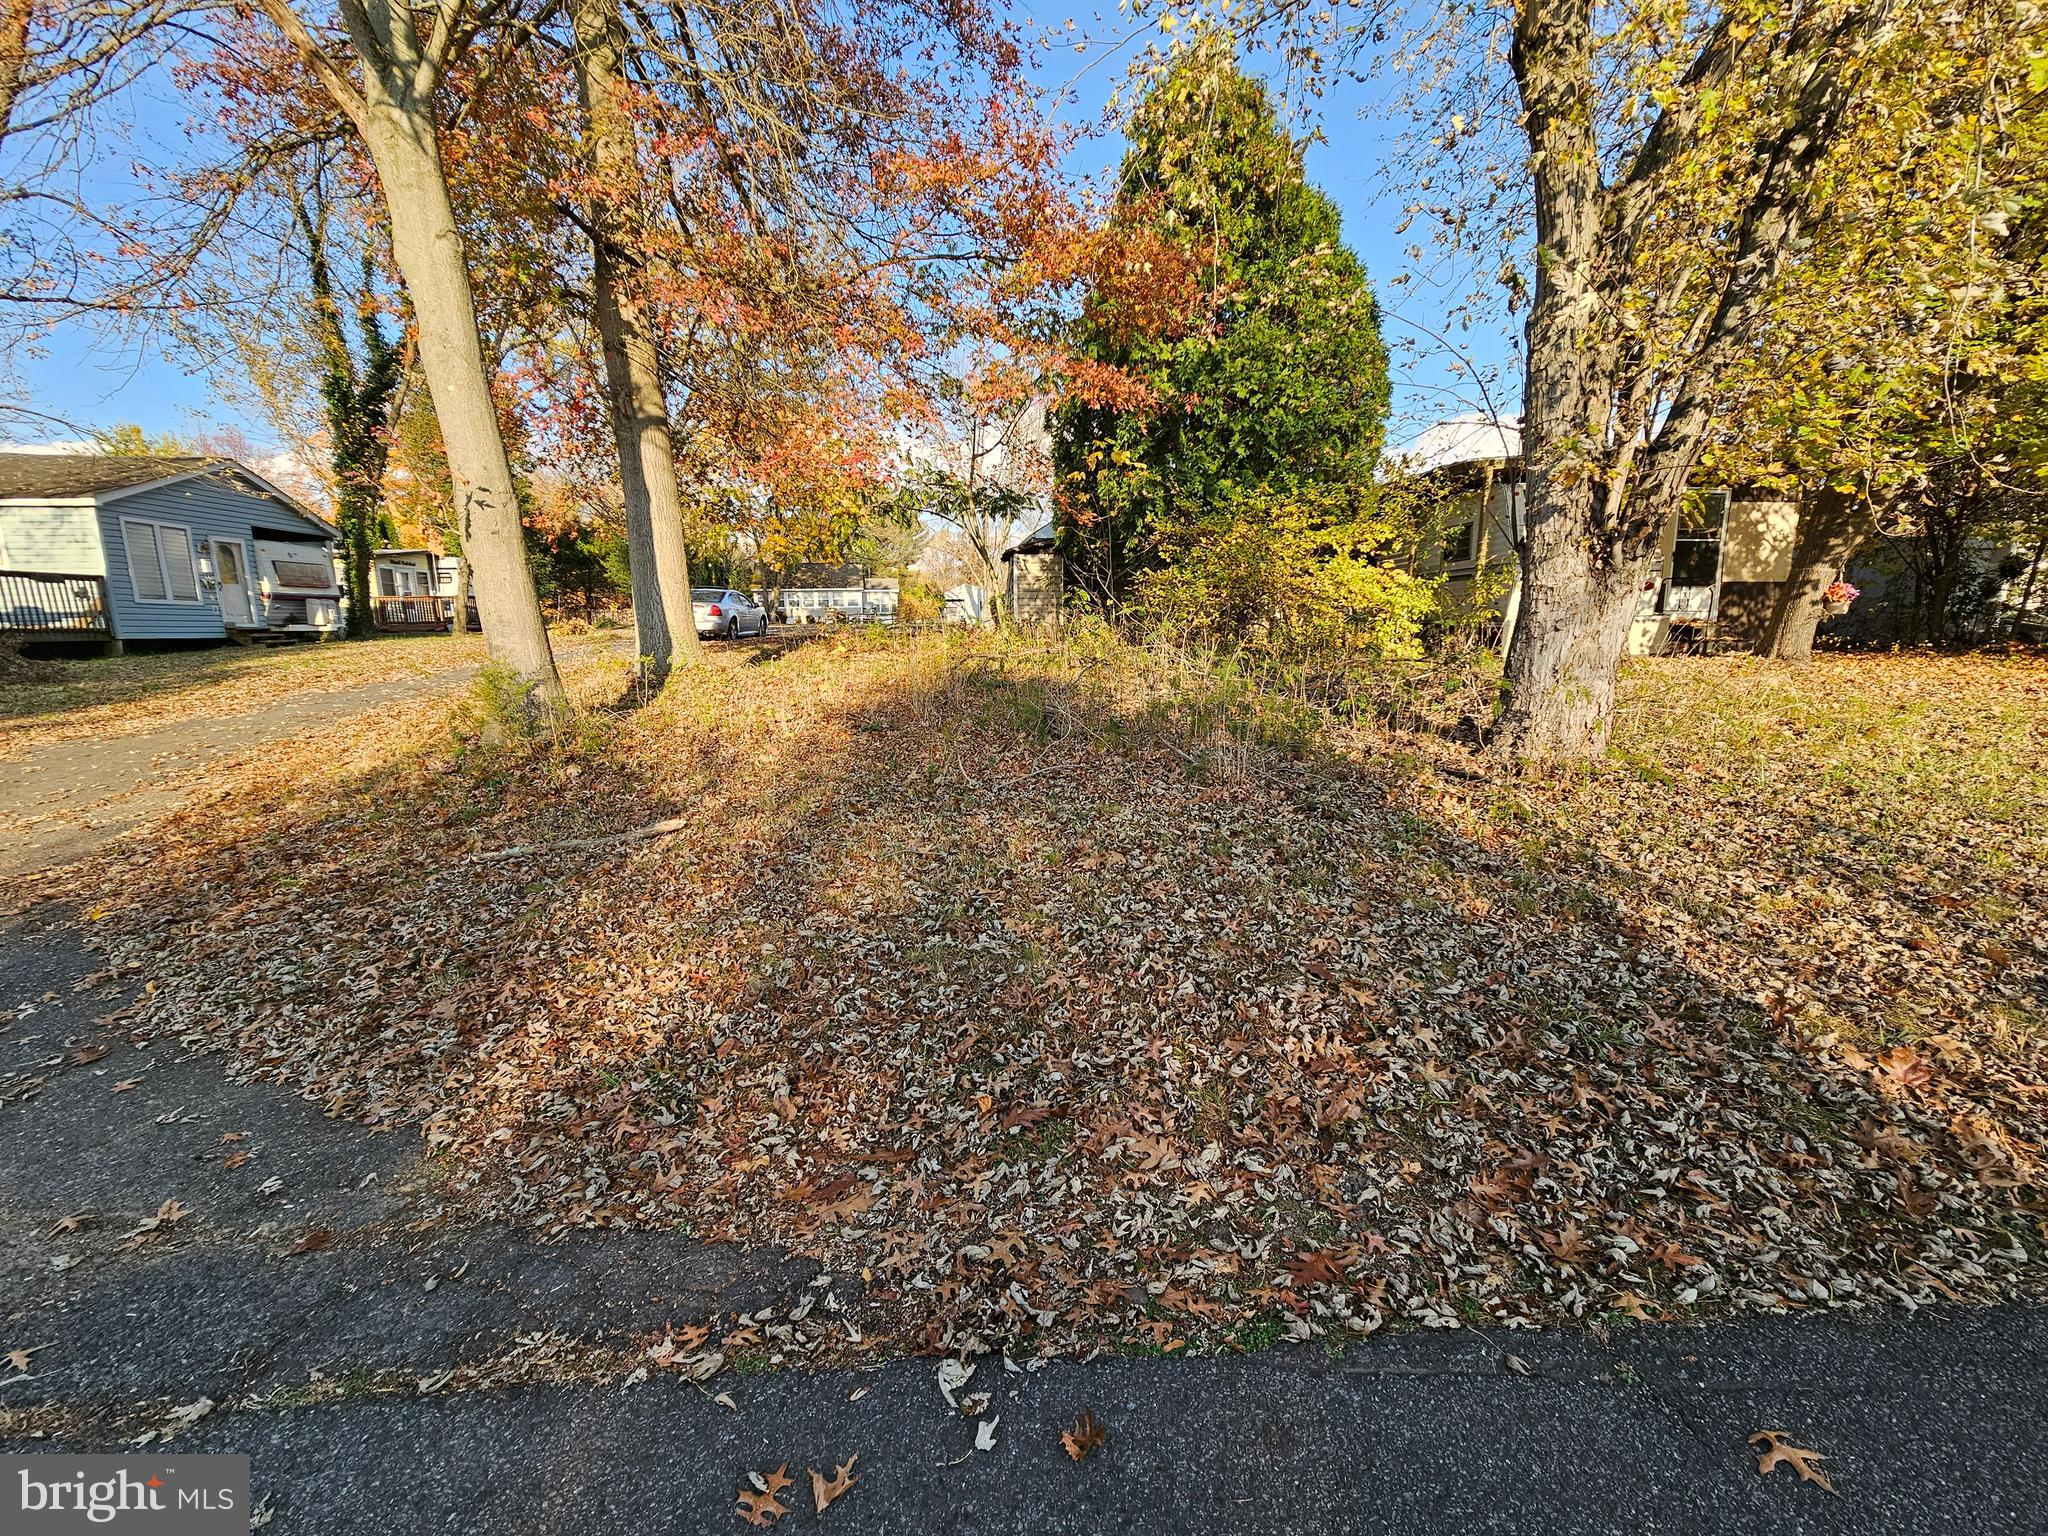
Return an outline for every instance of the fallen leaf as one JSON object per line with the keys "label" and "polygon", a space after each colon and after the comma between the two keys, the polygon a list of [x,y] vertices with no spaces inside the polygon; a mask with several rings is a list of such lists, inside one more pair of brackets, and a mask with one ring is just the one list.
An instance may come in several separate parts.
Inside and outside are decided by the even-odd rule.
{"label": "fallen leaf", "polygon": [[1067,1453],[1074,1461],[1079,1462],[1106,1442],[1106,1430],[1089,1410],[1084,1410],[1074,1425],[1061,1435],[1061,1442]]}
{"label": "fallen leaf", "polygon": [[66,1059],[71,1065],[82,1065],[97,1061],[109,1054],[111,1046],[103,1043],[80,1046],[69,1052]]}
{"label": "fallen leaf", "polygon": [[1765,1447],[1759,1453],[1759,1475],[1767,1475],[1780,1465],[1790,1465],[1800,1479],[1817,1484],[1833,1495],[1836,1491],[1831,1482],[1814,1464],[1825,1458],[1818,1452],[1789,1444],[1784,1440],[1782,1431],[1763,1430],[1749,1437],[1749,1444],[1756,1445],[1761,1441]]}
{"label": "fallen leaf", "polygon": [[324,1227],[314,1227],[303,1233],[287,1252],[291,1255],[305,1254],[322,1250],[331,1245],[335,1235],[332,1230]]}
{"label": "fallen leaf", "polygon": [[48,1344],[24,1347],[14,1347],[5,1352],[4,1357],[17,1371],[25,1373],[29,1370],[30,1356],[51,1346]]}
{"label": "fallen leaf", "polygon": [[973,1375],[976,1364],[949,1357],[940,1363],[937,1372],[938,1387],[949,1406],[957,1412],[961,1409],[956,1393]]}
{"label": "fallen leaf", "polygon": [[769,1474],[750,1473],[757,1489],[742,1489],[738,1496],[738,1512],[751,1526],[767,1527],[789,1512],[776,1496],[791,1484],[786,1463]]}
{"label": "fallen leaf", "polygon": [[170,1429],[188,1428],[212,1412],[217,1405],[211,1398],[202,1396],[193,1403],[172,1409],[168,1416]]}
{"label": "fallen leaf", "polygon": [[832,1478],[828,1480],[813,1468],[809,1473],[816,1512],[821,1515],[829,1504],[847,1492],[860,1479],[851,1472],[859,1453],[855,1453],[845,1462],[838,1465]]}
{"label": "fallen leaf", "polygon": [[991,1451],[995,1448],[997,1427],[1000,1422],[1000,1414],[981,1422],[977,1427],[975,1449],[979,1452]]}

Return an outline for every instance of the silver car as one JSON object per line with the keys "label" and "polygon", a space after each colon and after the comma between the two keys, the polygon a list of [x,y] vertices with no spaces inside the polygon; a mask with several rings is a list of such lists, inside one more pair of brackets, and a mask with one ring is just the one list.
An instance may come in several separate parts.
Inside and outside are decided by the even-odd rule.
{"label": "silver car", "polygon": [[758,636],[765,635],[768,625],[767,613],[744,593],[724,589],[694,588],[692,594],[695,624],[700,637],[734,639],[743,635]]}

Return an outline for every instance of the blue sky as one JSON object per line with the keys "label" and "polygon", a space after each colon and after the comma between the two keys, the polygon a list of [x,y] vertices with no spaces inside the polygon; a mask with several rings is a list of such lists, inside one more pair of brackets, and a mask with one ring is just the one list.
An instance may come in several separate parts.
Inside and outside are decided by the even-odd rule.
{"label": "blue sky", "polygon": [[[1306,156],[1308,175],[1341,209],[1346,239],[1364,262],[1380,295],[1388,344],[1395,350],[1395,416],[1389,436],[1398,442],[1430,419],[1477,408],[1477,398],[1449,351],[1422,333],[1445,330],[1445,317],[1465,289],[1461,281],[1436,282],[1406,254],[1418,233],[1396,234],[1404,201],[1385,170],[1395,151],[1396,125],[1375,111],[1367,89],[1353,86],[1324,100],[1314,124],[1297,123],[1296,132],[1319,131]],[[272,436],[264,423],[246,418],[221,399],[214,381],[146,342],[109,345],[79,326],[54,335],[43,356],[21,365],[35,408],[80,424],[104,427],[132,421],[153,434],[225,425],[241,427],[260,446]],[[1149,38],[1132,36],[1129,17],[1076,11],[1075,34],[1082,38],[1126,40],[1121,48],[1094,41],[1082,53],[1067,47],[1047,50],[1034,71],[1039,84],[1063,97],[1062,120],[1083,128],[1095,126],[1129,59]],[[128,186],[130,158],[161,164],[175,160],[185,143],[192,103],[182,100],[168,80],[157,75],[135,104],[132,142],[110,156],[94,177],[111,193]],[[1111,133],[1084,138],[1068,165],[1075,176],[1099,175],[1121,157],[1122,137]],[[1501,368],[1512,356],[1506,336],[1477,327],[1456,337],[1460,351],[1483,367]],[[1519,381],[1508,372],[1503,409],[1518,409]],[[1389,281],[1405,271],[1406,286]]]}

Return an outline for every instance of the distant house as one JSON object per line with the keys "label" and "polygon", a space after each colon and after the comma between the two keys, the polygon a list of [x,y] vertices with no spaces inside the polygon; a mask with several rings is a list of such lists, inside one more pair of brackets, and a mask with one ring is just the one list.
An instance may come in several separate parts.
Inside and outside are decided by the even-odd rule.
{"label": "distant house", "polygon": [[[453,628],[454,595],[460,571],[459,558],[425,548],[382,548],[372,551],[370,574],[371,606],[373,627],[389,631],[447,631]],[[467,603],[473,620],[475,605],[473,591]]]}
{"label": "distant house", "polygon": [[1063,561],[1057,552],[1055,522],[1048,520],[1004,553],[1002,557],[1007,569],[1007,608],[1009,618],[1015,623],[1029,625],[1056,622],[1060,615],[1064,583]]}
{"label": "distant house", "polygon": [[802,623],[869,620],[892,622],[896,617],[900,587],[897,578],[866,575],[857,565],[840,566],[806,562],[789,573],[779,591],[763,594],[764,604],[776,622]]}
{"label": "distant house", "polygon": [[992,622],[988,591],[984,587],[973,583],[961,583],[944,590],[942,621],[949,624],[984,625]]}
{"label": "distant house", "polygon": [[143,457],[0,452],[0,636],[40,641],[91,641],[117,650],[127,641],[330,636],[341,630],[340,593],[333,560],[336,531],[323,519],[238,462],[212,457]]}
{"label": "distant house", "polygon": [[[1721,487],[1702,489],[1666,522],[1653,555],[1627,643],[1628,655],[1659,654],[1690,635],[1727,640],[1759,631],[1767,619],[1779,584],[1790,578],[1799,504],[1780,495]],[[1507,632],[1520,608],[1515,546],[1523,525],[1525,499],[1518,420],[1471,415],[1436,423],[1388,458],[1407,473],[1435,475],[1452,496],[1455,512],[1442,547],[1424,552],[1422,569],[1443,574],[1453,591],[1469,587],[1488,567],[1505,567],[1510,577],[1498,602]]]}

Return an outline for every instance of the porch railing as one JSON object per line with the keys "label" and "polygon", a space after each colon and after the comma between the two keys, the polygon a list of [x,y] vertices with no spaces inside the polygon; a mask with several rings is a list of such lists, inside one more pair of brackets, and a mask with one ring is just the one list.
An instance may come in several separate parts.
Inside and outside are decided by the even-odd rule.
{"label": "porch railing", "polygon": [[[445,630],[453,628],[454,600],[453,596],[413,595],[374,595],[371,600],[372,621],[376,628],[387,630]],[[476,604],[473,599],[469,602],[467,617],[471,628],[477,628]]]}
{"label": "porch railing", "polygon": [[109,638],[112,634],[106,580],[102,576],[83,574],[56,574],[0,570],[0,634]]}

